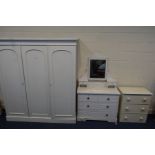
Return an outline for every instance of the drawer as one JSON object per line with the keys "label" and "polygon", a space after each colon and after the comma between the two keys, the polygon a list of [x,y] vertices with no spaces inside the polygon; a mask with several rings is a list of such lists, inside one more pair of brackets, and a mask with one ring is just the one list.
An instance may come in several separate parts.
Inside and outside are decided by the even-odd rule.
{"label": "drawer", "polygon": [[78,110],[82,110],[93,111],[95,110],[100,111],[118,111],[118,103],[114,103],[108,104],[107,102],[107,104],[92,102],[79,102],[78,105]]}
{"label": "drawer", "polygon": [[98,99],[98,96],[100,95],[78,95],[78,101],[83,101],[84,102],[89,101],[87,102],[91,101],[93,102],[96,101],[97,103]]}
{"label": "drawer", "polygon": [[123,95],[122,98],[122,104],[150,104],[151,98],[151,96],[146,96],[132,95]]}
{"label": "drawer", "polygon": [[119,102],[119,96],[111,95],[99,95],[98,97],[98,101],[102,103],[108,103],[115,102]]}
{"label": "drawer", "polygon": [[109,95],[91,95],[87,94],[89,95],[78,95],[78,101],[86,101],[95,102],[93,101],[97,102],[108,103],[114,102],[118,102],[119,98],[119,96]]}
{"label": "drawer", "polygon": [[121,107],[121,113],[137,113],[144,114],[148,114],[149,109],[149,105],[139,105],[127,104],[123,104]]}
{"label": "drawer", "polygon": [[117,114],[112,113],[112,114],[100,112],[93,112],[79,111],[78,114],[78,118],[84,118],[86,120],[103,120],[111,122],[117,122]]}
{"label": "drawer", "polygon": [[121,114],[120,118],[120,122],[130,122],[141,123],[145,123],[147,119],[147,115],[143,114],[145,115],[141,114]]}

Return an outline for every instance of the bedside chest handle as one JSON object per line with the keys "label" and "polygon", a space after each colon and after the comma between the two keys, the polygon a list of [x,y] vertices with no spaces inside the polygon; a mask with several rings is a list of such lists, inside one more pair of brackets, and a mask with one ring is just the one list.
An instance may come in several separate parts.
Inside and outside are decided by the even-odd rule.
{"label": "bedside chest handle", "polygon": [[128,120],[128,117],[126,116],[125,115],[124,120]]}
{"label": "bedside chest handle", "polygon": [[125,111],[129,111],[129,107],[125,107]]}
{"label": "bedside chest handle", "polygon": [[140,117],[139,120],[144,120],[144,118],[142,117]]}
{"label": "bedside chest handle", "polygon": [[145,111],[145,108],[143,107],[142,106],[141,111]]}
{"label": "bedside chest handle", "polygon": [[131,100],[128,96],[127,101],[128,102],[132,101]]}
{"label": "bedside chest handle", "polygon": [[145,98],[144,97],[143,102],[146,102],[148,100]]}

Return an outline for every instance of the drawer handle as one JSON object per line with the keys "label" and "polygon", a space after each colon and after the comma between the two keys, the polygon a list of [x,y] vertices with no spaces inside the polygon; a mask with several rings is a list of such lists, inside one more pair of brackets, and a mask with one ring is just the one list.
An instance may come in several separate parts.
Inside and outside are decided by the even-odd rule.
{"label": "drawer handle", "polygon": [[111,100],[109,99],[111,98],[107,98],[107,101]]}
{"label": "drawer handle", "polygon": [[87,108],[91,107],[89,106],[91,105],[87,105]]}
{"label": "drawer handle", "polygon": [[91,98],[87,97],[87,101],[88,100]]}
{"label": "drawer handle", "polygon": [[126,116],[125,115],[124,120],[128,120],[128,117]]}
{"label": "drawer handle", "polygon": [[141,111],[145,111],[145,108],[143,107],[142,106]]}
{"label": "drawer handle", "polygon": [[107,110],[109,107],[110,106],[106,106]]}
{"label": "drawer handle", "polygon": [[106,118],[107,117],[110,115],[106,114]]}
{"label": "drawer handle", "polygon": [[143,102],[146,102],[148,100],[145,98],[144,97]]}
{"label": "drawer handle", "polygon": [[144,118],[142,117],[140,117],[139,120],[144,120]]}
{"label": "drawer handle", "polygon": [[127,107],[125,107],[125,111],[129,111],[129,108]]}
{"label": "drawer handle", "polygon": [[129,98],[127,98],[127,102],[130,102],[132,100]]}

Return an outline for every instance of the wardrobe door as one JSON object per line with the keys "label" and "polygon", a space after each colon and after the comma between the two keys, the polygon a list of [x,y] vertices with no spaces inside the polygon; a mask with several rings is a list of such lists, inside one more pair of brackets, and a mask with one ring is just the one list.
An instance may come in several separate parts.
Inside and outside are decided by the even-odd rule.
{"label": "wardrobe door", "polygon": [[52,116],[58,118],[75,117],[75,104],[76,84],[76,47],[74,46],[51,46],[50,45],[48,55],[49,53],[49,62],[50,76],[51,96],[51,100]]}
{"label": "wardrobe door", "polygon": [[28,113],[27,103],[26,99],[25,84],[24,80],[22,62],[20,48],[19,46],[0,46],[0,82],[2,94],[6,110],[7,115],[24,116],[26,116]]}
{"label": "wardrobe door", "polygon": [[45,117],[49,116],[50,115],[49,98],[49,81],[48,77],[47,60],[47,47],[45,46],[22,46],[22,54],[23,58],[24,70],[26,82],[26,87],[28,99],[28,104],[30,116]]}

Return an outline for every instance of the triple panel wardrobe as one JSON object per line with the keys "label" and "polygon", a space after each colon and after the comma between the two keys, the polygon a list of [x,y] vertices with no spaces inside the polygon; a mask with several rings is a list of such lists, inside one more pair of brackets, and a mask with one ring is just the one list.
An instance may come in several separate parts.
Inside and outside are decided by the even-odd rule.
{"label": "triple panel wardrobe", "polygon": [[3,98],[6,110],[7,120],[12,121],[44,122],[59,123],[76,123],[76,78],[77,40],[0,40],[0,84]]}

